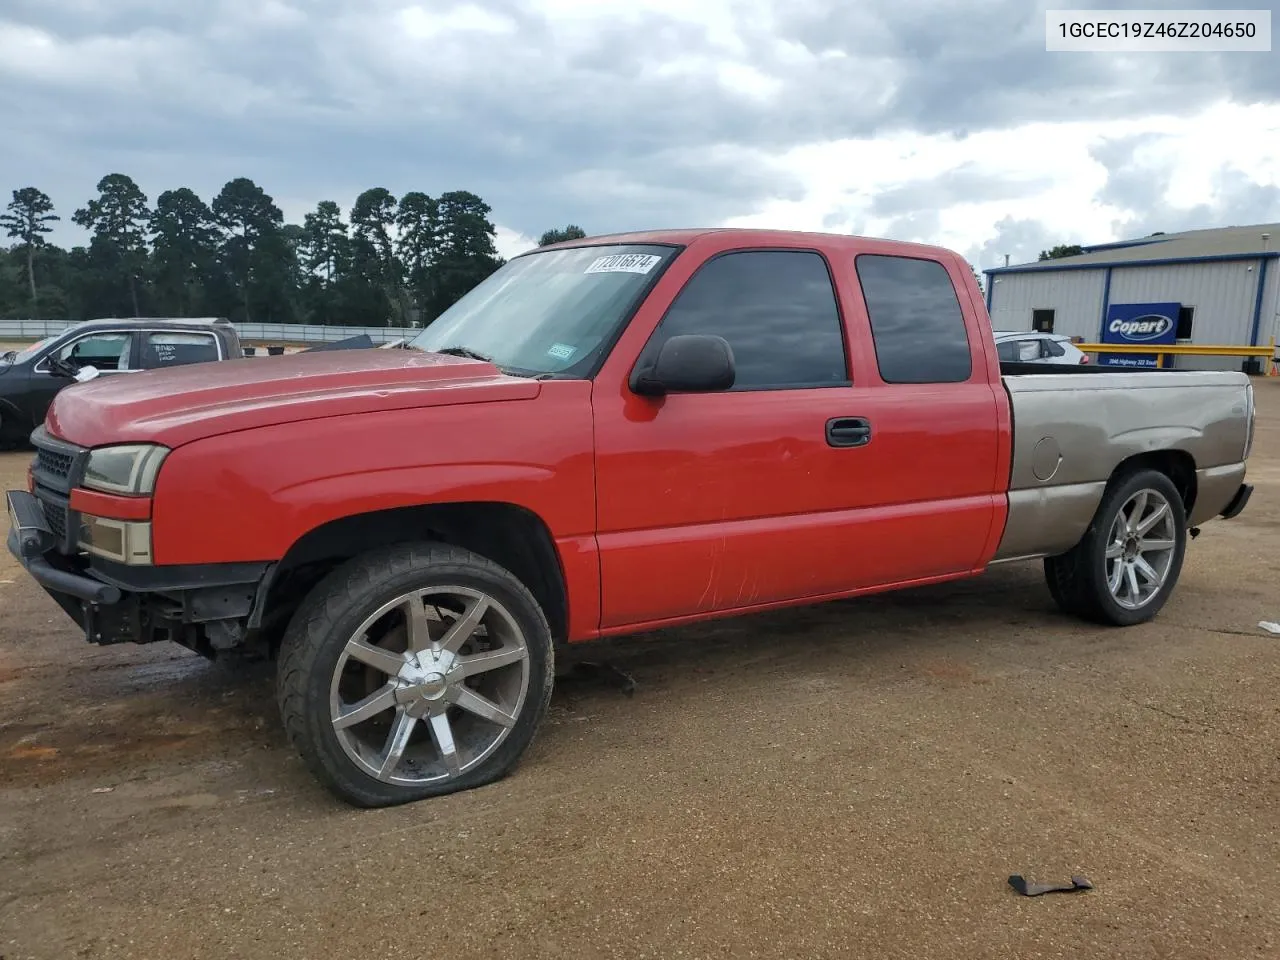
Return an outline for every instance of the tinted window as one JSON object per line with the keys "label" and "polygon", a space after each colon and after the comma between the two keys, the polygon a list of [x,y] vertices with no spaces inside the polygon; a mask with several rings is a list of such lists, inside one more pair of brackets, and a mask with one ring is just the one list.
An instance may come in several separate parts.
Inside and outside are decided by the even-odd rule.
{"label": "tinted window", "polygon": [[1016,361],[1018,358],[1017,345],[1017,341],[1011,340],[1004,340],[997,343],[998,356],[1001,361]]}
{"label": "tinted window", "polygon": [[218,350],[214,337],[209,334],[174,332],[145,333],[141,355],[141,368],[150,369],[218,360]]}
{"label": "tinted window", "polygon": [[1046,340],[1044,343],[1045,355],[1049,357],[1061,357],[1065,355],[1065,350],[1061,343],[1056,341]]}
{"label": "tinted window", "polygon": [[675,335],[702,334],[722,336],[732,346],[736,369],[735,389],[836,385],[849,382],[841,322],[830,277],[824,258],[815,253],[798,251],[755,251],[725,254],[708,262],[690,279],[668,311],[645,355],[651,361],[664,340]]}
{"label": "tinted window", "polygon": [[879,255],[861,255],[856,258],[856,268],[868,310],[880,374],[888,383],[937,383],[966,381],[972,373],[971,357],[962,311],[949,275],[941,263],[931,260]]}

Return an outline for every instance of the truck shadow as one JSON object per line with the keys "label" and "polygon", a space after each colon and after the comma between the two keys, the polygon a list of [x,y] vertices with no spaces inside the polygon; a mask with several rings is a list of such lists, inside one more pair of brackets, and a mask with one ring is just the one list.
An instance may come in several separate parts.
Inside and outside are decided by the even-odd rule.
{"label": "truck shadow", "polygon": [[[548,731],[534,743],[538,753],[561,750],[555,727],[568,718],[610,721],[660,697],[666,710],[680,710],[720,681],[725,710],[755,701],[757,678],[766,672],[776,682],[804,682],[804,678],[899,675],[899,659],[916,658],[922,670],[945,682],[969,682],[975,676],[970,661],[975,639],[1033,645],[1069,640],[1089,629],[1057,614],[1035,564],[992,571],[978,579],[726,619],[572,646],[561,653]],[[31,786],[75,776],[123,776],[155,765],[224,760],[278,766],[282,755],[292,757],[275,708],[274,663],[212,663],[177,650],[166,656],[140,649],[136,655],[78,672],[27,670],[3,682],[10,692],[44,696],[56,684],[60,703],[69,695],[74,707],[55,711],[29,710],[0,724],[0,779]],[[582,669],[583,665],[607,664],[637,681],[635,698],[625,697],[618,673],[608,669]]]}

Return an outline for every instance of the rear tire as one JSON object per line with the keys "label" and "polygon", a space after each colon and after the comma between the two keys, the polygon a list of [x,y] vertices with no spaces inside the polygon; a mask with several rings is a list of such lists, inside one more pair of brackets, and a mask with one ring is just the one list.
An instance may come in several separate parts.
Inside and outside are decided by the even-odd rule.
{"label": "rear tire", "polygon": [[533,596],[510,572],[483,557],[452,546],[420,542],[378,550],[346,562],[315,587],[293,617],[282,642],[277,679],[277,700],[288,736],[313,775],[340,799],[360,807],[384,807],[474,788],[505,777],[530,745],[549,705],[555,675],[551,629]]}
{"label": "rear tire", "polygon": [[1166,475],[1151,469],[1140,469],[1118,477],[1109,484],[1091,524],[1078,544],[1066,553],[1044,560],[1045,579],[1056,604],[1066,613],[1100,624],[1126,626],[1149,621],[1159,613],[1176,586],[1183,562],[1187,537],[1185,508],[1178,490]]}

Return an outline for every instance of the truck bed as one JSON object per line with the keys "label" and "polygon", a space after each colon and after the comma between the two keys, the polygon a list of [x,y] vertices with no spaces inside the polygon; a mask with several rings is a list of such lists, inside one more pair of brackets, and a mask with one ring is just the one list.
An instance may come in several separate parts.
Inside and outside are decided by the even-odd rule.
{"label": "truck bed", "polygon": [[[1110,477],[1122,462],[1144,453],[1173,459],[1195,493],[1187,521],[1192,527],[1221,513],[1244,480],[1250,384],[1243,372],[1144,370],[1071,365],[1057,369],[1047,364],[1001,363],[1002,380],[1011,403],[1013,439],[1006,528],[995,558],[996,562],[1051,556],[1064,552],[1078,542],[1094,516]],[[1089,372],[1110,372],[1108,377],[1077,376]]]}

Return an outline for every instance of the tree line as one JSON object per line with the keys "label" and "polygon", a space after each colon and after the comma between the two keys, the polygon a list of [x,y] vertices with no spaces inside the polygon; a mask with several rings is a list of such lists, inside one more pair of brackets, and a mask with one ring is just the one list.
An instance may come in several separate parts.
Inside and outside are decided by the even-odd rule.
{"label": "tree line", "polygon": [[[235,321],[379,326],[429,322],[505,262],[496,251],[491,209],[477,194],[455,190],[434,196],[414,190],[398,198],[382,187],[361,192],[345,216],[337,202],[323,201],[299,223],[287,223],[272,197],[248,177],[230,180],[209,203],[187,187],[161,192],[153,205],[132,178],[115,172],[99,180],[96,196],[71,214],[70,221],[89,232],[88,245],[64,249],[47,242],[54,223],[62,219],[50,198],[35,186],[16,189],[0,218],[0,229],[13,245],[0,248],[0,316],[62,320],[115,316],[223,316]],[[545,232],[539,244],[586,235],[579,227]]]}

